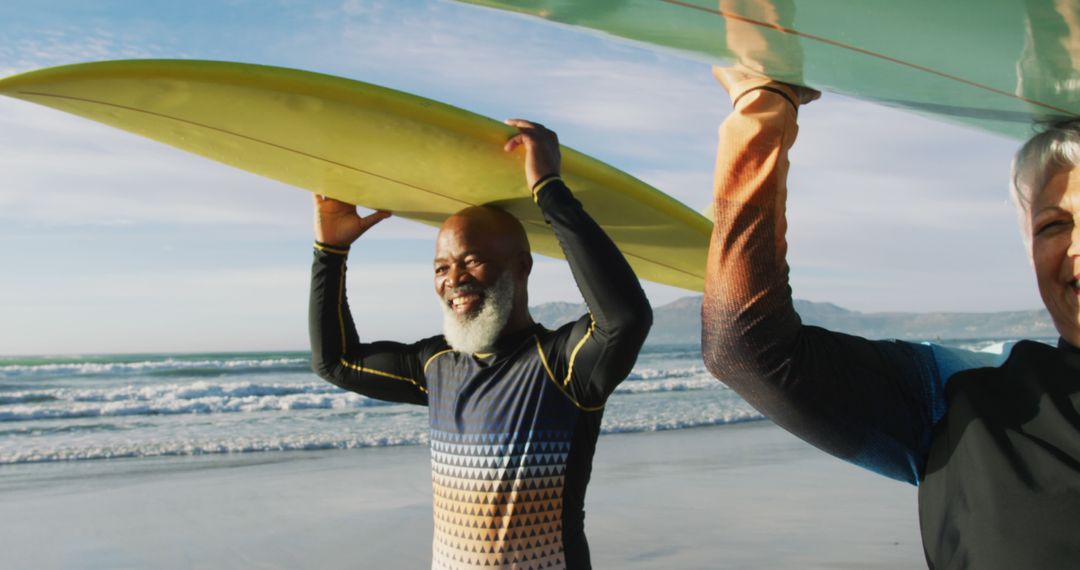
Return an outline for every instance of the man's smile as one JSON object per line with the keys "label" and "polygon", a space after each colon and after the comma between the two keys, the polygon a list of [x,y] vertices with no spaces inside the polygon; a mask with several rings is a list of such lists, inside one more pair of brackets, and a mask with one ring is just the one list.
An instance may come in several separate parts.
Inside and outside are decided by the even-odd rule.
{"label": "man's smile", "polygon": [[447,304],[457,315],[472,315],[477,313],[482,308],[485,297],[484,291],[479,286],[470,286],[467,288],[463,288],[453,291],[447,295]]}

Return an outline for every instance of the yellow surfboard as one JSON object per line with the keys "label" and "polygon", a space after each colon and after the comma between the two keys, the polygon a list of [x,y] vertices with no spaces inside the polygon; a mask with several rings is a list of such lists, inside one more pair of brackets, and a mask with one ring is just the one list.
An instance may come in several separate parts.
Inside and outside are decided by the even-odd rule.
{"label": "yellow surfboard", "polygon": [[[291,69],[225,62],[178,60],[135,60],[89,63],[45,69],[0,79],[0,94],[44,105],[129,131],[296,187],[436,226],[450,214],[470,205],[493,204],[508,210],[524,223],[534,252],[561,258],[563,253],[526,189],[520,155],[503,152],[502,145],[516,130],[496,121],[424,98],[348,79]],[[623,172],[569,148],[563,147],[563,178],[588,211],[616,243],[641,278],[692,290],[702,290],[711,223],[683,204]]]}

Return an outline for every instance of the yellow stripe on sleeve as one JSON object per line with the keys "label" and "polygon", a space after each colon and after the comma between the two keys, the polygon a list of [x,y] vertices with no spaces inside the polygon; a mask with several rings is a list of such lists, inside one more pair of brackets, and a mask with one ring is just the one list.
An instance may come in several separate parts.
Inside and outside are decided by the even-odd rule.
{"label": "yellow stripe on sleeve", "polygon": [[325,245],[316,242],[314,245],[315,249],[324,252],[341,255],[347,255],[350,251],[347,249],[343,249]]}
{"label": "yellow stripe on sleeve", "polygon": [[416,381],[410,378],[364,367],[348,361],[343,357],[341,360],[341,364],[349,368],[360,372],[396,380],[408,382],[414,385],[424,393],[429,392],[426,388]]}
{"label": "yellow stripe on sleeve", "polygon": [[552,176],[542,181],[538,184],[532,189],[532,193],[534,200],[534,202],[538,202],[538,198],[540,191],[546,187],[550,184],[555,181],[562,181],[561,177],[557,176]]}
{"label": "yellow stripe on sleeve", "polygon": [[[413,379],[373,369],[363,367],[358,364],[350,362],[344,357],[347,351],[344,317],[345,273],[343,270],[339,279],[339,292],[337,308],[339,327],[339,332],[341,339],[341,354],[340,363],[344,366],[362,373],[366,373],[392,379],[409,382],[418,388],[424,393],[428,393],[427,389],[419,383]],[[317,243],[315,247],[320,247]]]}
{"label": "yellow stripe on sleeve", "polygon": [[595,323],[590,314],[590,325],[585,335],[580,340],[572,351],[570,356],[567,374],[563,382],[563,386],[568,386],[571,380],[575,360],[579,351],[588,339],[589,339],[595,328]]}
{"label": "yellow stripe on sleeve", "polygon": [[541,344],[539,338],[534,335],[534,339],[536,343],[538,353],[542,363],[550,379],[553,383],[570,401],[573,405],[583,411],[591,412],[603,410],[604,406],[590,407],[584,406],[577,401],[567,390],[565,386],[561,384],[556,380],[545,355]]}
{"label": "yellow stripe on sleeve", "polygon": [[343,358],[347,351],[345,328],[343,313],[345,289],[345,272],[343,266],[339,280],[339,292],[337,306],[337,311],[339,327],[339,331],[341,342],[341,353]]}
{"label": "yellow stripe on sleeve", "polygon": [[424,372],[426,373],[426,371],[431,362],[441,355],[449,353],[454,351],[451,349],[446,349],[436,353],[431,356],[425,363],[423,367]]}

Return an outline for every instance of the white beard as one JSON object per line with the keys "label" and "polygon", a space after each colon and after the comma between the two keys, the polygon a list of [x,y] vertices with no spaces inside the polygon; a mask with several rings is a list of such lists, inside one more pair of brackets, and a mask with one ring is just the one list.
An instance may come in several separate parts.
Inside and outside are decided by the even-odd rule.
{"label": "white beard", "polygon": [[488,352],[492,350],[500,334],[507,324],[513,307],[514,293],[514,281],[510,270],[505,270],[494,285],[486,289],[473,285],[465,285],[456,289],[467,292],[475,291],[483,293],[482,307],[474,316],[458,316],[442,297],[439,300],[444,313],[443,332],[445,339],[453,350],[469,354]]}

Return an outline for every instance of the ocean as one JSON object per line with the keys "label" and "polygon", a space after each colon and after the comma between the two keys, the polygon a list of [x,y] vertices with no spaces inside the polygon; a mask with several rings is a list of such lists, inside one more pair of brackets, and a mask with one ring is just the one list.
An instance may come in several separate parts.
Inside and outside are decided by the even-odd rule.
{"label": "ocean", "polygon": [[[158,457],[368,448],[427,444],[427,408],[379,401],[341,390],[311,373],[308,352],[254,353],[109,355],[41,357],[0,357],[0,465]],[[742,399],[711,376],[703,366],[699,345],[646,345],[632,373],[608,401],[603,422],[603,433],[673,430],[765,419]],[[962,348],[1001,352],[1002,340],[952,342]]]}

